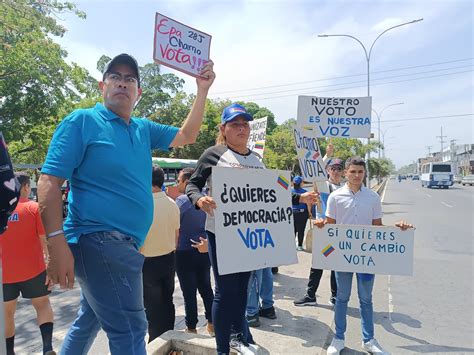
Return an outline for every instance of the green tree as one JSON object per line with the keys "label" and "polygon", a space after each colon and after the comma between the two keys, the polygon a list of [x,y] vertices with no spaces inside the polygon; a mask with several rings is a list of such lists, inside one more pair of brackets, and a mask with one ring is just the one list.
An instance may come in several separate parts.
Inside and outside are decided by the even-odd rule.
{"label": "green tree", "polygon": [[417,172],[417,166],[416,162],[413,162],[413,163],[403,166],[396,172],[399,174],[405,175],[409,174],[413,174]]}
{"label": "green tree", "polygon": [[239,101],[238,103],[244,106],[247,110],[253,117],[255,119],[266,117],[267,117],[267,134],[271,134],[273,131],[278,125],[275,120],[275,116],[274,115],[270,110],[265,107],[261,107],[257,104],[253,102],[247,102]]}
{"label": "green tree", "polygon": [[135,108],[135,115],[142,117],[148,117],[156,113],[161,108],[170,102],[172,98],[172,94],[176,94],[182,87],[184,83],[184,80],[179,78],[175,75],[170,73],[166,74],[161,74],[159,65],[155,63],[149,63],[140,68],[140,76],[141,86],[143,91],[139,101]]}
{"label": "green tree", "polygon": [[70,65],[65,62],[67,54],[53,39],[54,36],[61,36],[66,32],[65,28],[57,23],[58,16],[66,12],[72,12],[82,18],[86,15],[77,9],[75,5],[69,2],[54,0],[1,0],[0,5],[0,98],[0,127],[9,143],[14,161],[27,159],[41,160],[52,133],[64,110],[88,95],[96,93],[95,80],[89,76],[88,72],[74,63]]}
{"label": "green tree", "polygon": [[383,178],[389,175],[395,171],[395,167],[391,160],[386,158],[374,158],[369,160],[368,168],[369,168],[370,175],[375,178],[376,176],[379,181]]}
{"label": "green tree", "polygon": [[[217,137],[221,114],[225,106],[227,106],[230,102],[226,100],[213,100],[207,99],[204,116],[200,131],[195,144],[189,145],[179,148],[173,150],[168,156],[177,158],[192,159],[198,159],[205,149],[214,145]],[[195,98],[194,95],[185,96],[185,98],[180,100],[179,95],[175,95],[177,96],[171,101],[175,104],[170,107],[164,109],[159,116],[166,118],[171,116],[175,125],[181,125],[188,113]]]}
{"label": "green tree", "polygon": [[345,138],[334,138],[330,139],[320,139],[319,141],[321,146],[325,148],[329,142],[332,142],[334,149],[334,157],[344,160],[352,156],[359,156],[364,158],[368,152],[376,152],[379,146],[379,142],[372,142],[368,145],[363,143],[358,139],[352,138],[347,139]]}
{"label": "green tree", "polygon": [[292,120],[288,120],[275,128],[271,134],[267,135],[264,154],[264,162],[267,168],[289,170],[293,171],[299,169],[293,135],[292,127],[296,121]]}

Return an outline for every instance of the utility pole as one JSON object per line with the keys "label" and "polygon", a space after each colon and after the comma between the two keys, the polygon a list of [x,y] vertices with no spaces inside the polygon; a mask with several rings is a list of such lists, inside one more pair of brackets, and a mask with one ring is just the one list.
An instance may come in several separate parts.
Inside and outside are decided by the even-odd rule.
{"label": "utility pole", "polygon": [[439,138],[439,142],[441,143],[441,161],[444,161],[443,156],[444,143],[448,142],[444,140],[444,138],[448,138],[448,136],[443,136],[443,126],[441,126],[441,134],[440,136],[436,136],[436,138]]}
{"label": "utility pole", "polygon": [[[357,38],[351,35],[345,34],[321,34],[317,37],[347,37],[352,39],[358,42],[362,47],[364,51],[365,57],[367,64],[367,97],[370,97],[370,61],[373,48],[378,39],[387,32],[396,28],[407,25],[419,22],[423,20],[423,17],[412,21],[393,26],[385,30],[377,36],[377,37],[372,43],[369,52],[363,43]],[[367,169],[366,178],[366,186],[370,189],[370,176],[369,169]],[[370,157],[370,149],[367,153],[367,166],[369,165]],[[370,145],[370,134],[367,140],[367,145]],[[379,124],[379,141],[380,139],[380,122]],[[380,157],[380,151],[379,153],[379,159]]]}
{"label": "utility pole", "polygon": [[432,156],[431,155],[431,148],[433,148],[433,146],[428,146],[424,147],[428,150],[428,157]]}
{"label": "utility pole", "polygon": [[444,147],[444,143],[448,142],[443,139],[448,137],[447,136],[443,136],[443,127],[441,127],[441,134],[442,135],[438,136],[435,137],[440,139],[441,149],[441,155],[442,155]]}

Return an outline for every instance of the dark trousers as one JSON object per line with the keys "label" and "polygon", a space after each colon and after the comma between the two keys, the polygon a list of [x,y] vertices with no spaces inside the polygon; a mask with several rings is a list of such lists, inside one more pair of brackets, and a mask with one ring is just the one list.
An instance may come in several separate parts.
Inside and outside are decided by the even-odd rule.
{"label": "dark trousers", "polygon": [[[314,297],[319,286],[320,282],[323,272],[323,271],[324,270],[311,268],[309,278],[307,290],[307,295],[313,298]],[[331,287],[331,295],[332,297],[336,297],[337,293],[337,286],[335,276],[335,272],[331,270],[331,281],[330,279]]]}
{"label": "dark trousers", "polygon": [[217,352],[228,354],[230,349],[229,346],[231,331],[237,333],[243,333],[249,342],[251,337],[249,332],[247,323],[245,319],[245,313],[247,298],[247,291],[250,274],[250,272],[245,272],[223,275],[219,275],[217,261],[215,235],[207,231],[209,243],[209,254],[215,280],[215,293],[212,308],[212,316],[216,338]]}
{"label": "dark trousers", "polygon": [[199,251],[194,249],[187,251],[176,251],[176,269],[181,288],[183,294],[185,309],[185,322],[187,327],[191,329],[195,329],[198,322],[198,314],[196,292],[199,291],[204,304],[205,312],[205,316],[209,323],[212,323],[212,305],[214,297],[211,285],[210,274],[210,262],[208,254],[199,253]]}
{"label": "dark trousers", "polygon": [[298,240],[298,246],[302,247],[304,238],[304,234],[306,225],[309,215],[308,211],[304,209],[304,212],[295,212],[295,210],[293,214],[294,220],[294,232],[297,236]]}
{"label": "dark trousers", "polygon": [[175,287],[175,255],[173,251],[172,253],[166,255],[154,257],[147,257],[144,262],[143,269],[143,281],[144,303],[146,315],[148,323],[149,338],[149,342],[158,337],[166,331],[174,329],[175,317],[175,307],[173,303],[173,295]]}

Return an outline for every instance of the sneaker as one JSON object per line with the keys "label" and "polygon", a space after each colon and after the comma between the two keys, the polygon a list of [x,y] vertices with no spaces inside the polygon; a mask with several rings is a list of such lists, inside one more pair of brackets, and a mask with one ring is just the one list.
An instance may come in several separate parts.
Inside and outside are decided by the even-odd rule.
{"label": "sneaker", "polygon": [[54,350],[50,350],[46,352],[45,355],[57,355],[57,354]]}
{"label": "sneaker", "polygon": [[330,345],[327,350],[327,354],[330,355],[338,355],[344,348],[345,347],[343,339],[339,339],[333,338],[333,339]]}
{"label": "sneaker", "polygon": [[384,350],[377,341],[377,340],[373,338],[367,342],[362,342],[362,346],[364,350],[365,350],[369,353],[373,354],[377,354],[390,355],[390,353]]}
{"label": "sneaker", "polygon": [[259,314],[257,313],[258,314],[246,316],[246,319],[248,323],[249,327],[259,327],[260,325],[259,318]]}
{"label": "sneaker", "polygon": [[197,330],[194,328],[186,328],[185,331],[187,333],[197,334]]}
{"label": "sneaker", "polygon": [[316,297],[310,297],[310,296],[306,294],[305,296],[300,299],[296,300],[293,302],[295,306],[317,306]]}
{"label": "sneaker", "polygon": [[215,337],[215,333],[213,324],[209,322],[208,322],[206,327],[208,332],[211,337]]}
{"label": "sneaker", "polygon": [[304,251],[304,250],[302,246],[298,246],[296,250],[299,251]]}
{"label": "sneaker", "polygon": [[279,272],[279,268],[277,267],[273,267],[271,268],[272,274],[277,274]]}
{"label": "sneaker", "polygon": [[270,319],[276,319],[277,317],[275,312],[275,308],[272,306],[268,308],[262,309],[261,307],[259,311],[259,316],[262,317]]}
{"label": "sneaker", "polygon": [[337,305],[336,304],[336,297],[332,296],[331,296],[329,300],[329,304],[333,306]]}
{"label": "sneaker", "polygon": [[235,350],[239,353],[244,355],[248,355],[257,354],[258,350],[259,347],[256,345],[250,344],[243,339],[243,337],[242,333],[234,335],[233,335],[230,340],[230,348]]}

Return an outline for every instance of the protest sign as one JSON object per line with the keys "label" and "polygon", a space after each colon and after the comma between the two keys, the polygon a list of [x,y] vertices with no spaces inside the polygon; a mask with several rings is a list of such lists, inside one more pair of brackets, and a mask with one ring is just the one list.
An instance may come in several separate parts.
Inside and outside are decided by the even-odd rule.
{"label": "protest sign", "polygon": [[313,252],[312,267],[319,269],[376,274],[401,275],[413,275],[414,228],[403,231],[397,227],[326,224],[324,228],[313,228]]}
{"label": "protest sign", "polygon": [[255,119],[249,122],[250,126],[250,133],[247,145],[248,148],[253,151],[260,155],[263,160],[263,155],[264,151],[266,134],[267,120],[267,116],[259,119]]}
{"label": "protest sign", "polygon": [[327,181],[327,173],[325,168],[325,164],[322,159],[321,153],[314,129],[306,128],[297,126],[293,126],[293,133],[300,169],[304,180],[313,182],[320,181]]}
{"label": "protest sign", "polygon": [[367,138],[370,138],[371,128],[371,117],[372,97],[355,97],[333,98],[305,96],[298,96],[298,102],[297,121],[299,126],[313,128],[317,137]]}
{"label": "protest sign", "polygon": [[220,275],[297,263],[297,259],[294,238],[291,198],[290,171],[259,169],[244,169],[213,167],[212,172],[212,196],[218,206],[214,212],[217,255]]}
{"label": "protest sign", "polygon": [[209,62],[211,36],[174,20],[159,13],[156,13],[155,23],[154,44],[154,60],[159,63],[181,71],[197,78],[200,72],[205,64]]}

